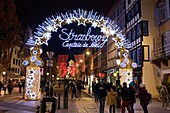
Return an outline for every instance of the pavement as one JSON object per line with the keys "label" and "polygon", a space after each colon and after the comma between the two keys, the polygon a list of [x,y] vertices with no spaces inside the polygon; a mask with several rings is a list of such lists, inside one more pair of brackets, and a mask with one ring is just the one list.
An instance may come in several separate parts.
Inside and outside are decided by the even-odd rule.
{"label": "pavement", "polygon": [[[88,90],[83,90],[82,93],[82,95],[72,99],[70,94],[69,93],[68,102],[68,109],[63,109],[63,96],[61,92],[60,109],[56,109],[56,113],[99,113],[99,103],[95,103],[94,99],[92,95],[88,93]],[[27,101],[22,98],[22,94],[19,94],[16,88],[16,92],[14,91],[12,95],[6,95],[2,97],[0,97],[0,113],[35,113],[36,109],[37,106],[40,105],[40,101]],[[161,107],[162,103],[157,101],[158,100],[153,100],[152,102],[148,107],[149,113],[170,113],[170,111],[162,109]],[[143,111],[139,103],[139,101],[138,99],[134,106],[135,112],[136,113],[143,113]],[[105,107],[105,113],[109,113],[108,111],[109,109],[107,105]],[[120,109],[116,109],[116,113],[120,113]]]}

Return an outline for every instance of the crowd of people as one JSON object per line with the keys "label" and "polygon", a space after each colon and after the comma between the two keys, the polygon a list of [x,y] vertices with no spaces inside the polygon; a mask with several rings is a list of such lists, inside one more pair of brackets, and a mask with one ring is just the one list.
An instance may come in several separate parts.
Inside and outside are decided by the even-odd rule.
{"label": "crowd of people", "polygon": [[[93,82],[92,85],[92,91],[95,98],[95,101],[97,104],[99,100],[100,104],[100,110],[99,108],[100,113],[104,113],[105,105],[105,100],[106,102],[106,103],[109,107],[109,112],[111,113],[115,113],[116,103],[117,105],[116,101],[118,97],[118,93],[120,93],[121,99],[121,113],[125,113],[126,109],[128,113],[134,113],[134,105],[136,102],[136,98],[139,98],[140,104],[143,109],[144,113],[148,113],[148,106],[151,100],[149,99],[152,98],[148,96],[149,92],[147,91],[146,86],[145,84],[141,83],[137,93],[135,86],[134,88],[134,84],[129,84],[128,86],[126,82],[124,82],[120,88],[120,92],[115,88],[117,87],[112,84],[114,83],[103,83],[101,82],[97,83]],[[164,106],[166,106],[165,104]]]}
{"label": "crowd of people", "polygon": [[[14,84],[12,80],[10,79],[6,82],[4,82],[0,81],[0,96],[6,95],[7,94],[11,95],[13,91],[14,87]],[[24,88],[24,83],[20,81],[19,83],[18,81],[18,88],[19,88],[18,92],[21,93],[23,88]],[[3,92],[3,93],[2,94],[2,92]]]}

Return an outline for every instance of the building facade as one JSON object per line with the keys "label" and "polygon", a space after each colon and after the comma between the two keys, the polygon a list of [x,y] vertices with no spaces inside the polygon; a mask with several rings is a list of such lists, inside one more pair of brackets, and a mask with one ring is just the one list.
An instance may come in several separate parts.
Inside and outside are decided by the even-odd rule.
{"label": "building facade", "polygon": [[158,78],[156,69],[150,60],[151,60],[151,54],[154,48],[154,38],[157,37],[158,34],[157,29],[154,22],[154,11],[156,0],[126,0],[126,37],[129,41],[130,39],[130,49],[129,49],[131,57],[135,63],[136,61],[138,65],[138,67],[137,68],[133,70],[133,78],[138,84],[139,85],[141,83],[145,83],[148,90],[148,91],[152,93],[153,97],[157,97],[158,96],[158,92],[156,89],[157,84],[160,84],[159,77]]}
{"label": "building facade", "polygon": [[[108,82],[110,81],[114,83],[114,85],[117,78],[117,72],[116,74],[117,68],[116,60],[118,56],[118,54],[117,47],[112,39],[113,38],[109,38],[109,39],[107,43],[107,70]],[[125,23],[125,1],[123,0],[116,0],[115,4],[113,6],[107,15],[110,19],[114,20],[117,25],[119,26],[122,31],[123,34],[125,34],[125,30],[126,26]]]}
{"label": "building facade", "polygon": [[157,70],[157,75],[160,76],[162,82],[164,82],[166,84],[170,84],[170,25],[170,0],[157,0],[157,3],[156,1],[154,10],[155,22],[155,26],[156,24],[158,34],[157,35],[154,40],[154,47],[152,53],[152,58],[151,60],[153,64]]}

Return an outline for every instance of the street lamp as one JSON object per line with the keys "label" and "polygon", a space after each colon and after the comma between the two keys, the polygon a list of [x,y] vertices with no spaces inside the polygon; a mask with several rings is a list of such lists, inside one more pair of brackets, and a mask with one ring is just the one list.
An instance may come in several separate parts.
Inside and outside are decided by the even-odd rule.
{"label": "street lamp", "polygon": [[[2,72],[3,76],[3,82],[5,82],[6,81],[7,83],[7,78],[6,73],[8,73],[4,71]],[[4,81],[4,76],[6,76],[6,79]]]}
{"label": "street lamp", "polygon": [[116,88],[118,94],[116,98],[116,108],[120,108],[121,100],[120,87],[120,81],[119,68],[121,61],[119,58],[117,60],[116,58],[117,69],[116,73],[117,73]]}
{"label": "street lamp", "polygon": [[[49,76],[50,74],[49,87],[49,96],[51,96],[52,92],[51,91],[53,90],[51,89],[52,83],[52,74],[51,69],[53,66],[53,62],[52,57],[53,59],[54,52],[50,51],[51,52],[46,52],[48,56],[47,65],[49,68],[50,66]],[[51,95],[50,93],[51,92]]]}

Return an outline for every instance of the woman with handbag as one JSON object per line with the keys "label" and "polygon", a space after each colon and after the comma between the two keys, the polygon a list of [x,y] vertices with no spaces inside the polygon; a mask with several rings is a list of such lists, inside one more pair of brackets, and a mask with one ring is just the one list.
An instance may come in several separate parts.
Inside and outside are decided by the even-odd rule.
{"label": "woman with handbag", "polygon": [[107,104],[109,107],[109,112],[111,113],[115,113],[116,97],[117,95],[116,89],[114,85],[112,85],[114,86],[110,85],[107,91]]}

